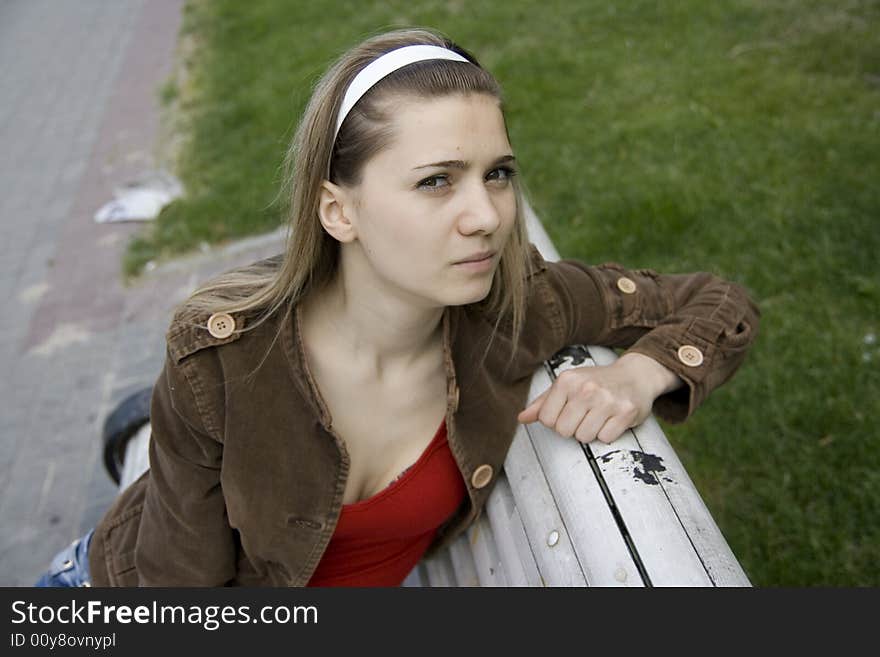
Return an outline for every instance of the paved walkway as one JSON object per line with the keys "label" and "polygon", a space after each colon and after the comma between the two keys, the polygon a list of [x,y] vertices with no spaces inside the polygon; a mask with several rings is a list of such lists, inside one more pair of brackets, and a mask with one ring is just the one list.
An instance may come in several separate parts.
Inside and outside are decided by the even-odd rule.
{"label": "paved walkway", "polygon": [[112,196],[113,189],[154,168],[157,127],[157,88],[171,71],[183,0],[76,0],[6,0],[0,4],[0,293],[5,302],[0,324],[0,510],[0,586],[30,586],[59,549],[94,525],[117,492],[102,466],[100,432],[106,413],[128,392],[152,384],[161,366],[164,349],[163,337],[172,304],[207,275],[280,250],[279,235],[192,258],[155,271],[131,289],[122,288],[119,262],[126,243],[138,225],[94,224],[93,213]]}

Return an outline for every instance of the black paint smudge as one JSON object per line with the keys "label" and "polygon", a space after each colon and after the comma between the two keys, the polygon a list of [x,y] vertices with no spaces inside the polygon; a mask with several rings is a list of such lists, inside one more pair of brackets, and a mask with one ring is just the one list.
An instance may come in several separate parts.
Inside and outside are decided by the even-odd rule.
{"label": "black paint smudge", "polygon": [[559,351],[550,358],[548,362],[553,370],[556,371],[558,367],[562,365],[566,359],[571,359],[572,366],[577,366],[581,364],[590,357],[589,353],[585,347],[577,345],[568,346]]}
{"label": "black paint smudge", "polygon": [[[634,477],[648,484],[655,485],[659,484],[658,474],[667,471],[662,462],[662,458],[654,455],[633,451],[632,456],[636,462],[636,466],[633,471]],[[642,466],[640,471],[638,465]]]}
{"label": "black paint smudge", "polygon": [[611,452],[610,452],[601,457],[600,458],[600,459],[603,463],[607,463],[612,459],[613,455],[618,453],[621,450],[616,450]]}
{"label": "black paint smudge", "polygon": [[[633,475],[635,479],[650,485],[659,485],[660,481],[658,475],[666,471],[662,458],[655,455],[649,454],[639,451],[629,451],[634,463],[633,471]],[[608,463],[620,450],[616,450],[605,455],[599,458],[604,463]],[[672,481],[669,477],[662,478],[668,482]]]}

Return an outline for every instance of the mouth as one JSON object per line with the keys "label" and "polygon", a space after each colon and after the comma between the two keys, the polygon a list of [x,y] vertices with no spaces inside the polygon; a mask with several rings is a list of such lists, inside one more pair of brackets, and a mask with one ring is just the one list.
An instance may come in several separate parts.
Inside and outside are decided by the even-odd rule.
{"label": "mouth", "polygon": [[483,252],[477,253],[465,259],[458,261],[453,264],[459,264],[476,263],[485,262],[490,260],[496,255],[497,251],[485,251]]}
{"label": "mouth", "polygon": [[487,275],[493,271],[495,267],[496,257],[497,252],[493,251],[476,253],[463,260],[456,262],[453,266],[459,271],[465,272],[469,275]]}

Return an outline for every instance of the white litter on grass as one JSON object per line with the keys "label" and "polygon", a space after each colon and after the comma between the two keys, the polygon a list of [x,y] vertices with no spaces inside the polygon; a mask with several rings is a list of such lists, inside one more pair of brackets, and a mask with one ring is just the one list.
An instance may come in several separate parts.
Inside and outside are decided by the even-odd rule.
{"label": "white litter on grass", "polygon": [[105,204],[95,213],[94,220],[98,223],[151,220],[156,218],[163,207],[183,194],[183,187],[174,176],[162,171],[148,174],[140,180],[128,184],[123,188],[114,191],[115,199]]}

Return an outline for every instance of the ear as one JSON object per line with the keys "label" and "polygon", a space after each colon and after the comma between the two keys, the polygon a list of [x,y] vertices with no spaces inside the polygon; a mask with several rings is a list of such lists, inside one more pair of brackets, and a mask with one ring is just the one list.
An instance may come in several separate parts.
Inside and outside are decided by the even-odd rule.
{"label": "ear", "polygon": [[356,237],[356,229],[352,221],[355,205],[351,196],[350,192],[335,184],[325,180],[322,184],[319,200],[319,217],[323,227],[331,236],[343,243],[352,242]]}

